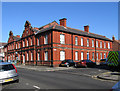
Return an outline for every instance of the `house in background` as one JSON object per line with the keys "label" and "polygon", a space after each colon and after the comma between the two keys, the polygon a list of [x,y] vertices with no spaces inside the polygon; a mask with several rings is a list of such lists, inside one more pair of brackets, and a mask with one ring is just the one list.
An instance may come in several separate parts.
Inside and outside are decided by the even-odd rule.
{"label": "house in background", "polygon": [[65,18],[58,20],[60,21],[59,25],[56,21],[54,21],[46,25],[39,28],[33,27],[35,28],[32,27],[30,22],[28,21],[26,21],[24,26],[25,28],[21,37],[17,35],[18,36],[14,36],[11,30],[9,36],[9,37],[7,45],[4,46],[5,54],[5,60],[19,60],[19,63],[22,63],[28,65],[43,65],[54,66],[58,66],[61,61],[65,59],[70,59],[76,61],[82,60],[85,59],[89,59],[95,62],[99,62],[101,58],[102,59],[107,57],[109,51],[112,51],[112,40],[104,36],[92,33],[89,30],[89,25],[84,26],[84,30],[85,31],[68,27],[67,28],[67,23],[66,25],[67,19]]}
{"label": "house in background", "polygon": [[4,62],[4,47],[7,43],[0,42],[0,61],[3,60]]}
{"label": "house in background", "polygon": [[114,36],[112,37],[113,43],[112,42],[113,50],[114,51],[120,51],[120,40],[116,40]]}

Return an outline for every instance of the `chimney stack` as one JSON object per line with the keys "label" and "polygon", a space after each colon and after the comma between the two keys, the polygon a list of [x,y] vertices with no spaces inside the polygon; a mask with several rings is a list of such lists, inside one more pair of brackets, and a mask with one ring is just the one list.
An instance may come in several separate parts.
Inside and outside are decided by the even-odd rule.
{"label": "chimney stack", "polygon": [[85,26],[84,27],[84,31],[89,33],[89,25]]}
{"label": "chimney stack", "polygon": [[112,40],[115,40],[115,38],[113,34]]}
{"label": "chimney stack", "polygon": [[66,20],[68,19],[64,18],[59,20],[60,21],[60,25],[66,27]]}
{"label": "chimney stack", "polygon": [[20,38],[20,35],[17,35],[18,38]]}

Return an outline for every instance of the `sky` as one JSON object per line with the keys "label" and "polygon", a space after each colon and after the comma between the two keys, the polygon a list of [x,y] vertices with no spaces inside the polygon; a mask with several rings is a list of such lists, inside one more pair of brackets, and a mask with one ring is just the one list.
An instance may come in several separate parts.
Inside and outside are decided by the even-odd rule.
{"label": "sky", "polygon": [[12,30],[14,35],[22,35],[24,29],[24,25],[27,19],[30,23],[31,23],[32,27],[40,27],[49,23],[50,23],[55,20],[55,21],[59,23],[59,19],[66,18],[67,18],[67,26],[69,27],[78,29],[83,30],[85,25],[89,25],[90,26],[89,31],[90,32],[108,37],[108,38],[112,39],[113,34],[117,40],[118,38],[118,2],[2,2],[2,42],[7,42],[9,37],[9,31]]}

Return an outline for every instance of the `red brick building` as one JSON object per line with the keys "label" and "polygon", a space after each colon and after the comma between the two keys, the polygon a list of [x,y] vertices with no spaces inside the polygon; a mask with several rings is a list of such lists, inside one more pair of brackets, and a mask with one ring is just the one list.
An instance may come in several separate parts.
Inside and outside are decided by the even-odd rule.
{"label": "red brick building", "polygon": [[120,51],[120,40],[115,40],[115,39],[114,35],[112,38],[113,42],[112,44],[113,48],[113,51]]}
{"label": "red brick building", "polygon": [[39,28],[33,28],[28,20],[27,22],[26,20],[25,27],[25,28],[21,37],[17,35],[18,36],[14,36],[11,30],[10,32],[8,42],[8,44],[4,47],[5,53],[5,59],[8,60],[13,60],[17,59],[22,63],[31,65],[32,64],[41,65],[58,66],[61,60],[67,59],[71,59],[75,61],[81,60],[84,59],[89,59],[93,61],[99,62],[99,60],[107,57],[109,51],[112,51],[112,40],[109,39],[104,36],[92,33],[89,32],[89,26],[84,26],[84,30],[85,31],[68,27],[67,27],[66,23],[67,19],[65,18],[59,20],[60,22],[60,24],[59,24],[55,21]]}

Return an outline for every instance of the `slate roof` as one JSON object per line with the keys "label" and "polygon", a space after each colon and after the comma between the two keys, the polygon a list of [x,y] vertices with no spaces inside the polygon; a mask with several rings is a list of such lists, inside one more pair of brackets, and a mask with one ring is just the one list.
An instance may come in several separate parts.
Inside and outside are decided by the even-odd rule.
{"label": "slate roof", "polygon": [[7,44],[7,43],[0,42],[0,46],[3,46]]}
{"label": "slate roof", "polygon": [[105,40],[109,41],[113,41],[112,40],[104,36],[92,33],[88,33],[84,31],[72,28],[62,26],[58,25],[55,25],[55,28],[54,25],[50,26],[49,28],[41,29],[37,34],[47,31],[51,30],[49,29],[54,29],[60,31],[71,33],[78,34],[84,36],[92,37],[93,38]]}
{"label": "slate roof", "polygon": [[13,39],[17,41],[21,39],[21,38],[14,36],[13,35]]}

